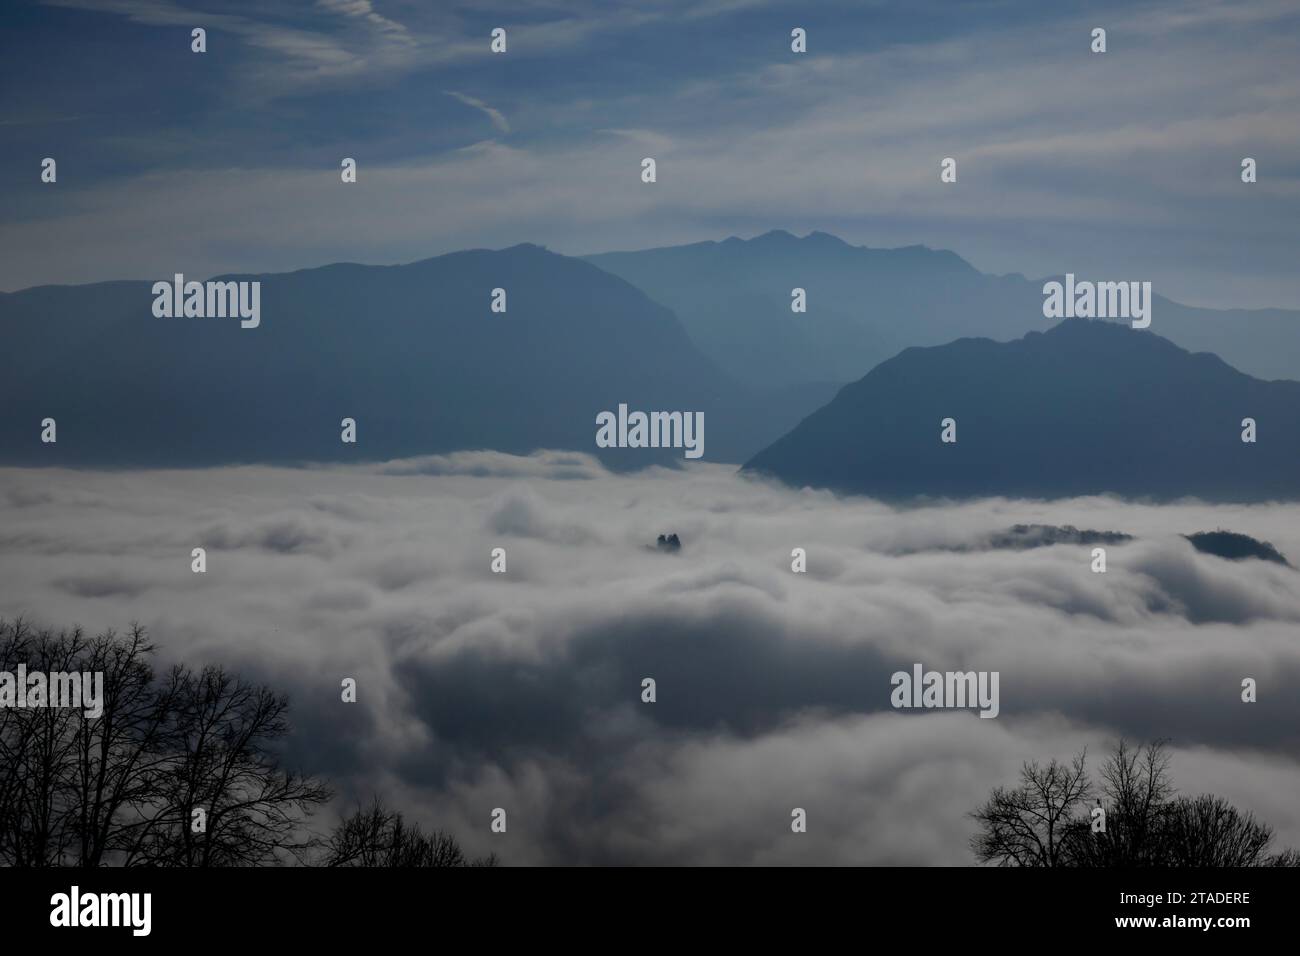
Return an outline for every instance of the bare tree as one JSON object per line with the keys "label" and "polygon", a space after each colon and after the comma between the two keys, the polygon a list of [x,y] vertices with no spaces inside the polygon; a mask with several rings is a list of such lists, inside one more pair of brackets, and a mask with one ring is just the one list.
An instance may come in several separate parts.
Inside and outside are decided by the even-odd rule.
{"label": "bare tree", "polygon": [[79,628],[68,632],[36,631],[20,620],[10,625],[0,621],[0,666],[11,674],[21,662],[30,671],[103,673],[103,714],[87,718],[81,708],[0,708],[0,861],[23,867],[66,864],[99,865],[110,848],[126,807],[148,792],[164,758],[167,717],[164,702],[152,685],[153,674],[146,658],[154,650],[139,627],[120,638],[110,631],[89,640]]}
{"label": "bare tree", "polygon": [[1164,817],[1174,790],[1169,780],[1169,757],[1165,741],[1157,740],[1146,746],[1134,747],[1122,738],[1101,768],[1101,801],[1105,814],[1105,830],[1093,832],[1089,821],[1081,820],[1071,843],[1072,865],[1130,867],[1161,865],[1166,854],[1163,837]]}
{"label": "bare tree", "polygon": [[1045,768],[1026,763],[1016,790],[996,789],[987,803],[972,815],[982,827],[971,843],[979,861],[1020,866],[1191,867],[1300,866],[1300,853],[1292,849],[1268,856],[1272,829],[1214,795],[1175,798],[1169,775],[1169,755],[1163,740],[1135,748],[1121,739],[1100,770],[1104,829],[1092,827],[1091,810],[1083,805],[1092,791],[1080,754],[1067,770],[1054,761]]}
{"label": "bare tree", "polygon": [[1266,857],[1260,865],[1278,867],[1300,867],[1300,851],[1292,848],[1288,848],[1278,853]]}
{"label": "bare tree", "polygon": [[331,796],[327,788],[314,780],[280,769],[269,747],[288,733],[287,697],[236,678],[211,665],[196,673],[178,665],[171,674],[172,717],[170,739],[175,755],[156,783],[154,799],[141,807],[142,822],[123,848],[126,865],[222,866],[268,864],[287,856],[297,859],[315,843],[304,831],[302,821]]}
{"label": "bare tree", "polygon": [[332,796],[323,782],[282,768],[275,747],[289,732],[287,697],[211,666],[198,671],[179,664],[158,678],[151,665],[154,648],[138,625],[121,637],[110,630],[90,639],[81,631],[36,630],[21,620],[10,624],[0,621],[0,669],[13,674],[22,663],[29,673],[86,672],[103,674],[102,714],[87,717],[83,707],[0,707],[0,865],[235,866],[298,862],[340,866],[454,867],[497,864],[495,856],[470,860],[452,836],[438,829],[427,833],[379,803],[346,817],[325,844],[308,830],[309,817]]}
{"label": "bare tree", "polygon": [[484,858],[471,859],[466,856],[454,837],[440,830],[424,833],[419,825],[406,823],[401,812],[387,810],[376,796],[369,807],[359,807],[341,821],[328,840],[323,864],[332,867],[438,867],[494,866],[498,863],[494,854]]}
{"label": "bare tree", "polygon": [[1091,787],[1085,771],[1085,752],[1080,752],[1068,766],[1053,759],[1044,767],[1035,762],[1027,762],[1022,766],[1020,784],[1014,788],[997,788],[986,803],[972,814],[982,828],[972,841],[972,848],[981,862],[993,862],[1005,866],[1058,866],[1067,864],[1074,811],[1089,798]]}
{"label": "bare tree", "polygon": [[1168,807],[1162,819],[1162,863],[1169,866],[1190,867],[1250,867],[1274,862],[1265,854],[1272,836],[1271,828],[1256,821],[1250,813],[1243,814],[1221,797],[1206,794],[1195,798],[1179,798]]}
{"label": "bare tree", "polygon": [[[110,630],[90,640],[80,631],[35,630],[19,621],[0,624],[0,669],[13,673],[21,663],[30,672],[88,672],[104,674],[102,714],[88,717],[80,707],[0,708],[0,863],[17,866],[98,865],[109,863],[168,865],[226,865],[269,862],[297,854],[312,843],[305,830],[305,818],[330,795],[319,782],[282,770],[270,746],[288,732],[286,698],[209,667],[198,673],[179,666],[157,681],[150,663],[154,649],[139,626],[120,638]],[[196,809],[203,811],[202,825],[197,827]]]}

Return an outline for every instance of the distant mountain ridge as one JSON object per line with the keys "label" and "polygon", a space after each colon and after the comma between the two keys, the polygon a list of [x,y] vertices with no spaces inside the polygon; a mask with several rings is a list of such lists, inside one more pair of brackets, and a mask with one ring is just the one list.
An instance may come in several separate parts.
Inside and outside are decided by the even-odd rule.
{"label": "distant mountain ridge", "polygon": [[[706,420],[704,460],[740,463],[830,397],[833,385],[767,389],[735,383],[697,350],[672,313],[623,280],[582,261],[526,244],[499,251],[471,250],[400,266],[333,265],[289,273],[218,278],[261,281],[261,326],[246,330],[233,318],[154,317],[150,281],[32,289],[0,296],[0,330],[6,345],[0,389],[0,462],[21,464],[198,465],[256,461],[367,460],[479,448],[525,453],[542,447],[587,450],[617,468],[681,460],[682,450],[596,448],[596,414],[624,403],[638,409],[704,411]],[[57,421],[57,444],[42,444],[40,422],[48,416]],[[344,417],[357,420],[357,444],[339,440]],[[492,289],[506,289],[506,312],[490,311]]]}
{"label": "distant mountain ridge", "polygon": [[[1210,355],[1189,356],[1153,332],[1173,323],[1159,297],[1150,333],[1111,323],[1062,324],[1048,333],[1012,331],[1043,323],[1041,288],[1018,276],[986,277],[955,254],[918,247],[866,250],[820,232],[801,238],[773,231],[756,238],[573,259],[527,243],[502,250],[468,250],[400,266],[333,265],[289,273],[217,277],[262,283],[260,328],[244,330],[236,318],[155,318],[150,281],[41,287],[0,295],[0,330],[6,346],[0,389],[0,463],[131,466],[382,459],[482,447],[520,454],[541,448],[588,450],[616,469],[682,460],[681,449],[597,448],[596,414],[626,405],[632,409],[706,413],[704,460],[771,470],[792,481],[902,497],[914,479],[924,494],[1059,494],[1074,488],[1160,496],[1181,494],[1252,495],[1246,484],[1218,475],[1198,484],[1154,461],[1146,482],[1122,459],[1096,473],[1109,456],[1104,431],[1121,419],[1107,403],[1121,393],[1170,415],[1200,408],[1215,430],[1185,440],[1224,439],[1226,418],[1259,417],[1262,436],[1252,460],[1267,464],[1256,495],[1292,494],[1289,458],[1274,459],[1296,382],[1258,382]],[[931,463],[968,463],[948,480],[867,468],[850,446],[838,462],[790,459],[784,452],[845,412],[845,401],[885,380],[872,400],[901,424],[920,408],[931,431],[942,417],[958,417],[963,442],[1000,422],[1021,422],[1039,447],[1052,444],[1040,400],[1068,387],[1081,415],[1063,406],[1050,417],[1097,447],[1070,482],[1030,471],[1008,483],[982,474],[968,445]],[[990,407],[983,425],[978,412],[989,396],[953,391],[979,374],[990,394],[1018,394],[1026,408]],[[668,281],[696,325],[691,330],[635,281],[653,286]],[[1008,363],[1008,356],[1068,339],[1078,356],[1042,352],[1043,365]],[[1096,325],[1150,341],[1104,353],[1105,333],[1076,331]],[[791,313],[788,287],[795,273],[809,294],[809,313]],[[921,394],[900,368],[929,376],[931,360],[950,367]],[[963,338],[978,319],[1017,348],[1004,353],[989,338]],[[1187,393],[1176,407],[1141,386],[1164,375],[1167,393]],[[58,444],[42,444],[40,422],[50,416],[58,421]],[[1239,448],[1229,444],[1203,469],[1214,476]],[[357,420],[357,444],[339,441],[343,418]],[[823,408],[839,388],[810,372],[856,380]],[[495,288],[507,290],[507,312],[489,310]],[[1297,353],[1277,349],[1275,362],[1295,362]],[[1088,380],[1075,381],[1082,360],[1091,361]],[[726,359],[720,363],[696,345],[701,340]],[[1294,323],[1278,321],[1274,328],[1283,339]],[[941,339],[920,350],[912,340]],[[917,447],[922,462],[936,450]]]}
{"label": "distant mountain ridge", "polygon": [[[834,399],[745,465],[746,472],[773,476],[785,482],[892,499],[996,496],[1049,498],[1106,493],[1165,501],[1190,495],[1220,502],[1300,499],[1300,381],[1265,382],[1238,372],[1213,354],[1191,353],[1156,335],[1097,320],[1068,319],[1045,332],[1034,332],[1007,344],[972,337],[930,348],[909,348],[841,390]],[[941,442],[941,421],[955,419],[956,443]],[[1257,442],[1242,442],[1242,420],[1257,421]]]}
{"label": "distant mountain ridge", "polygon": [[[855,246],[820,231],[799,238],[780,229],[755,237],[585,256],[586,260],[622,277],[674,311],[698,346],[733,376],[747,382],[768,384],[823,380],[848,382],[907,347],[942,344],[969,335],[1005,341],[1050,327],[1056,321],[1043,317],[1043,283],[1061,276],[1028,279],[1020,275],[995,276],[980,272],[954,252],[917,246],[888,249]],[[1212,310],[1185,306],[1164,297],[1156,285],[1151,331],[1193,351],[1211,351],[1245,373],[1266,379],[1300,379],[1300,310]],[[806,289],[807,313],[791,312],[791,289]],[[1135,281],[1143,276],[1079,274],[1077,279],[1092,281]]]}

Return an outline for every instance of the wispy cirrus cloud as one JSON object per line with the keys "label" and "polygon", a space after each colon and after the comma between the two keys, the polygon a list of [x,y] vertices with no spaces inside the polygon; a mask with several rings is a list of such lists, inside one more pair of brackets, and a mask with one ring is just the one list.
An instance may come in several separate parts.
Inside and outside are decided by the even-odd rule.
{"label": "wispy cirrus cloud", "polygon": [[[202,28],[213,34],[234,36],[245,47],[271,54],[278,59],[243,64],[243,72],[252,71],[260,81],[274,76],[277,84],[263,92],[273,95],[341,82],[378,71],[391,71],[413,66],[419,43],[403,25],[376,13],[368,0],[317,0],[316,15],[273,16],[286,11],[264,6],[245,7],[242,13],[229,12],[239,7],[211,11],[188,7],[171,0],[44,0],[46,5],[120,16],[138,26]],[[215,38],[208,41],[215,48]]]}
{"label": "wispy cirrus cloud", "polygon": [[482,111],[490,120],[495,128],[503,133],[510,133],[510,126],[505,116],[498,110],[491,107],[480,99],[455,91],[443,91],[448,95],[467,105]]}

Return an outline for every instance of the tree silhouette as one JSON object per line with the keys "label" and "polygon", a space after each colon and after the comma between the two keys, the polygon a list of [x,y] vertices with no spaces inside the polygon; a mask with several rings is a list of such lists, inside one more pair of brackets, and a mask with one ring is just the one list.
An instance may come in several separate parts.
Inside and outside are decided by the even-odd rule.
{"label": "tree silhouette", "polygon": [[21,620],[11,624],[0,621],[0,669],[13,672],[21,662],[31,671],[99,672],[104,675],[103,714],[98,718],[86,718],[79,708],[0,708],[0,862],[18,866],[78,865],[97,866],[133,840],[138,809],[156,798],[157,785],[170,758],[171,711],[170,688],[155,686],[149,657],[154,650],[139,627],[120,638],[110,632],[88,639],[80,628],[58,633],[33,629]]}
{"label": "tree silhouette", "polygon": [[1251,814],[1242,814],[1221,797],[1202,795],[1195,798],[1180,798],[1169,807],[1164,819],[1164,836],[1168,865],[1186,867],[1234,867],[1255,866],[1271,862],[1265,853],[1273,833],[1269,827],[1254,820]]}
{"label": "tree silhouette", "polygon": [[1106,827],[1102,832],[1092,832],[1091,819],[1079,822],[1071,834],[1070,865],[1079,865],[1131,867],[1162,865],[1163,845],[1161,830],[1166,805],[1174,791],[1169,778],[1169,757],[1165,741],[1157,740],[1145,747],[1134,747],[1121,738],[1101,769],[1101,791]]}
{"label": "tree silhouette", "polygon": [[143,820],[125,851],[126,865],[232,866],[279,863],[286,854],[298,858],[316,843],[303,832],[303,819],[331,796],[327,787],[311,779],[279,768],[268,746],[288,733],[287,698],[208,666],[198,673],[183,667],[174,668],[168,685],[173,706],[169,741],[174,754],[156,780],[152,800],[138,807]]}
{"label": "tree silhouette", "polygon": [[376,796],[368,808],[359,807],[340,822],[327,842],[323,865],[334,867],[440,867],[495,866],[498,861],[494,854],[484,858],[471,859],[467,857],[454,837],[440,830],[424,833],[418,824],[407,824],[401,813],[388,810]]}
{"label": "tree silhouette", "polygon": [[1065,866],[1074,812],[1090,797],[1091,785],[1085,773],[1085,753],[1080,753],[1068,766],[1053,759],[1044,767],[1035,762],[1027,762],[1022,765],[1019,784],[1013,788],[996,788],[986,803],[972,814],[983,828],[971,843],[980,861],[1012,866]]}
{"label": "tree silhouette", "polygon": [[1133,747],[1122,739],[1102,767],[1099,804],[1104,812],[1104,829],[1094,829],[1091,809],[1084,805],[1094,790],[1085,770],[1085,754],[1080,753],[1067,769],[1054,760],[1044,769],[1034,762],[1023,765],[1019,787],[995,789],[987,802],[971,814],[981,827],[970,843],[979,862],[1013,866],[1198,867],[1300,866],[1300,853],[1292,849],[1269,855],[1272,829],[1215,795],[1176,798],[1169,777],[1169,755],[1164,741]]}
{"label": "tree silhouette", "polygon": [[0,670],[14,673],[22,663],[29,673],[103,673],[102,714],[88,718],[81,707],[0,707],[0,866],[106,865],[206,867],[297,863],[337,866],[447,866],[496,865],[495,856],[469,861],[454,838],[438,829],[428,834],[379,803],[345,818],[325,841],[307,825],[314,812],[333,798],[323,781],[281,768],[275,747],[289,732],[287,697],[216,667],[175,666],[160,677],[152,669],[155,648],[139,625],[122,636],[110,630],[90,639],[80,630],[36,629],[20,620],[0,623]]}

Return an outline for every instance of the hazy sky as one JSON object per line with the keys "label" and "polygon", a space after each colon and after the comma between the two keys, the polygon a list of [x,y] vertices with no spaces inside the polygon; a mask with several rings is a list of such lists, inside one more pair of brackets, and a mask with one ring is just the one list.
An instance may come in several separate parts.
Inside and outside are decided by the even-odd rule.
{"label": "hazy sky", "polygon": [[[496,849],[507,863],[783,863],[970,864],[971,811],[995,786],[1014,783],[1022,761],[1065,757],[1087,746],[1094,769],[1115,737],[1172,739],[1174,782],[1183,794],[1218,793],[1276,827],[1279,845],[1300,846],[1299,570],[1259,561],[1231,562],[1195,552],[1181,533],[1223,527],[1269,539],[1293,562],[1300,556],[1300,506],[1132,505],[1100,497],[1044,503],[991,500],[914,510],[755,483],[718,464],[611,476],[586,454],[469,452],[369,466],[125,472],[0,469],[0,617],[97,630],[141,621],[168,659],[222,663],[292,694],[289,762],[335,781],[344,802],[380,791],[427,825],[450,827],[476,854]],[[998,670],[1001,714],[986,720],[969,711],[893,711],[889,675],[914,663],[936,670]],[[989,535],[1018,522],[1066,523],[1135,534],[1134,542],[1109,547],[1107,574],[1092,573],[1090,547],[1067,545],[1021,552],[979,550]],[[666,531],[681,535],[682,553],[666,556],[649,546]],[[487,827],[493,807],[508,809],[508,834],[494,838]],[[790,833],[791,808],[808,811],[808,834]],[[807,574],[790,572],[791,548],[807,548]],[[1240,701],[1242,677],[1258,679],[1258,703]],[[191,548],[207,547],[207,573],[191,573]],[[357,703],[341,703],[342,677],[358,680]],[[657,679],[657,703],[640,702],[642,677]],[[506,574],[489,572],[493,547],[507,549]]]}
{"label": "hazy sky", "polygon": [[[1151,280],[1160,294],[1195,304],[1300,307],[1300,80],[1300,7],[1293,0],[1059,3],[1030,0],[786,3],[745,0],[433,4],[417,0],[193,2],[174,0],[55,0],[6,4],[0,39],[0,169],[4,208],[0,290],[53,282],[290,269],[341,260],[381,263],[413,260],[461,248],[535,242],[572,254],[755,234],[774,228],[830,231],[858,244],[951,247],[984,271]],[[343,186],[338,165],[345,155],[359,161],[359,182]],[[508,53],[489,53],[489,33],[497,25],[508,30]],[[789,33],[797,25],[808,30],[808,54],[791,54]],[[1259,183],[1240,183],[1241,157],[1258,160]],[[958,160],[958,183],[939,183],[939,160]],[[208,30],[208,53],[190,53],[190,28]],[[1108,29],[1108,53],[1090,53],[1090,30]],[[58,160],[58,184],[40,183],[40,160]],[[640,160],[657,159],[659,182],[640,183]]]}

